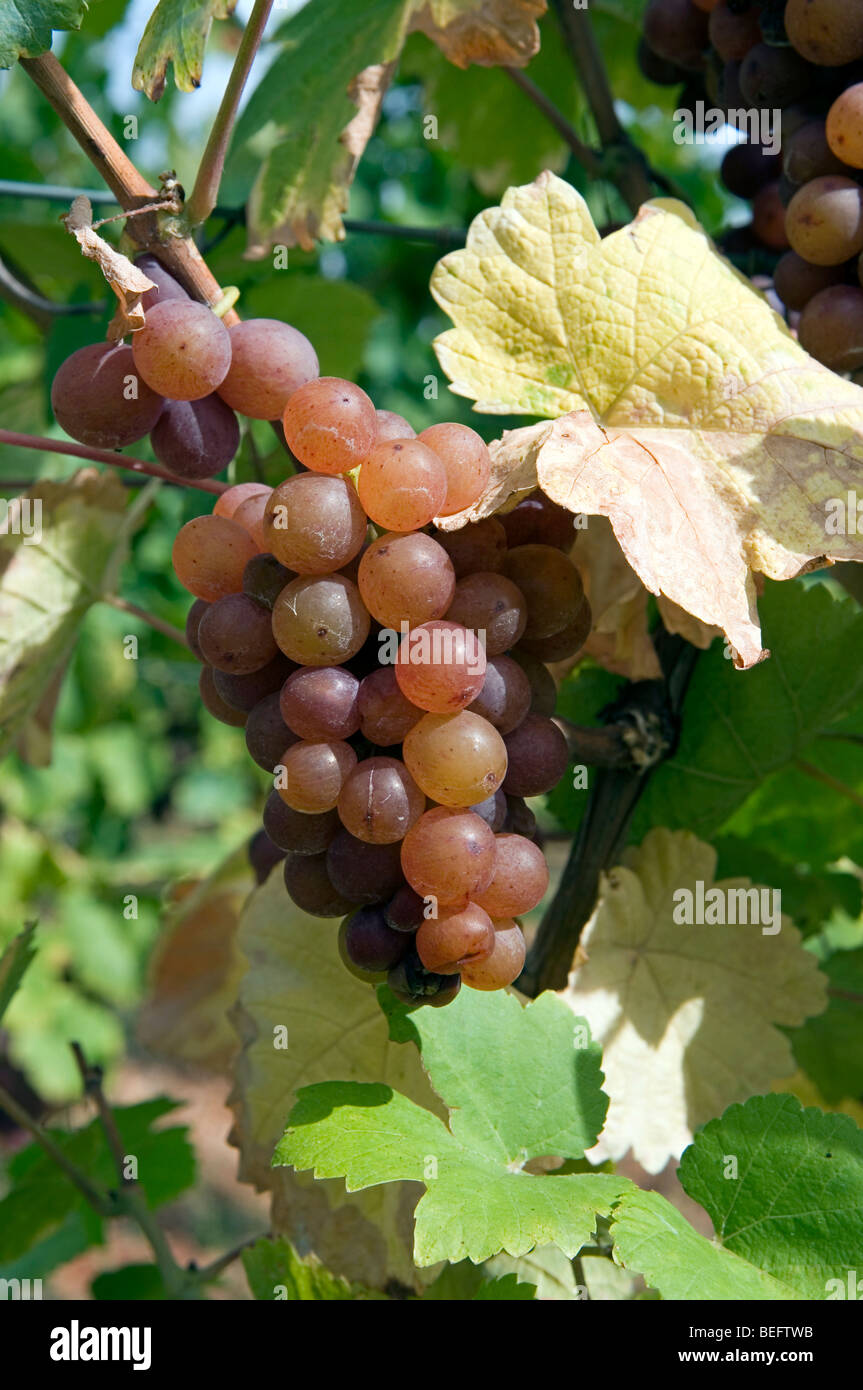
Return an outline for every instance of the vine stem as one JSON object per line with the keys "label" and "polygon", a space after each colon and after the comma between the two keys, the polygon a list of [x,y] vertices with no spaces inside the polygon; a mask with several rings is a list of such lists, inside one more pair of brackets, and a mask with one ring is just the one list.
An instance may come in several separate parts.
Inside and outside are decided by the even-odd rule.
{"label": "vine stem", "polygon": [[590,176],[596,179],[602,175],[601,161],[596,151],[582,141],[570,123],[555,104],[550,99],[522,70],[514,67],[504,67],[504,71],[510,78],[530,99],[562,137],[576,158]]}
{"label": "vine stem", "polygon": [[189,650],[189,645],[184,633],[171,624],[137,605],[117,595],[105,595],[102,600],[113,608],[138,618],[166,637]]}
{"label": "vine stem", "polygon": [[191,487],[214,494],[221,494],[229,485],[209,479],[194,480],[182,478],[146,461],[116,454],[112,451],[53,439],[49,437],[34,436],[0,428],[0,443],[76,457],[160,479],[176,485]]}
{"label": "vine stem", "polygon": [[205,222],[215,207],[227,152],[241,97],[271,12],[273,0],[256,0],[245,28],[225,90],[202,156],[192,191],[186,203],[185,211],[190,224],[195,226]]}
{"label": "vine stem", "polygon": [[[75,84],[50,51],[35,58],[20,58],[21,67],[39,88],[104,180],[124,211],[133,211],[160,199],[160,192],[145,179],[108,130]],[[163,237],[157,213],[150,212],[130,219],[127,228],[129,236],[141,249],[157,253],[160,260],[194,297],[212,307],[222,299],[222,290],[191,238],[177,234]],[[240,320],[232,309],[222,316],[227,327]]]}

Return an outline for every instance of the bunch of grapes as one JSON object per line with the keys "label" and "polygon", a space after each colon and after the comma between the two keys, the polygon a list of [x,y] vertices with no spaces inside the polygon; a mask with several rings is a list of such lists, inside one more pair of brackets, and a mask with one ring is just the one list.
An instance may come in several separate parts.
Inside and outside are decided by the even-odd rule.
{"label": "bunch of grapes", "polygon": [[752,227],[738,230],[723,243],[729,251],[745,249],[747,241],[777,256],[772,285],[804,349],[838,373],[863,369],[863,69],[863,5],[856,0],[649,0],[639,62],[648,78],[666,84],[686,82],[682,105],[698,97],[726,112],[763,112],[776,121],[772,134],[779,137],[777,151],[751,139],[729,149],[720,172],[728,191],[753,203]]}
{"label": "bunch of grapes", "polygon": [[[210,714],[244,729],[249,755],[274,778],[250,857],[260,882],[281,861],[288,895],[308,914],[342,919],[338,944],[347,969],[365,981],[386,981],[403,1001],[443,1005],[465,984],[484,991],[506,987],[521,973],[526,949],[518,918],[540,903],[549,875],[527,799],[550,791],[567,770],[567,741],[554,721],[555,683],[546,665],[576,654],[589,634],[592,615],[569,553],[575,534],[570,514],[536,492],[507,513],[446,533],[431,524],[471,506],[489,483],[488,447],[474,430],[457,423],[438,423],[417,434],[402,416],[376,408],[366,392],[348,380],[320,377],[314,349],[300,332],[274,320],[247,320],[231,328],[177,290],[151,306],[131,348],[96,345],[73,354],[54,379],[53,401],[59,421],[79,440],[117,446],[148,431],[160,462],[186,478],[221,472],[236,448],[237,413],[280,422],[297,470],[275,487],[245,481],[221,492],[211,513],[187,521],[175,538],[172,565],[194,600],[186,622],[189,645],[202,664],[199,694]],[[130,370],[140,389],[128,403],[120,387]]]}

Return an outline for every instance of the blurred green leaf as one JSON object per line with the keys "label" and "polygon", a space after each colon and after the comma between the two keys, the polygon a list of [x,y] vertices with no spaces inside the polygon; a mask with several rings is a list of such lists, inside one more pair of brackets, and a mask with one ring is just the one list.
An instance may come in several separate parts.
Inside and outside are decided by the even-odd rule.
{"label": "blurred green leaf", "polygon": [[21,57],[34,57],[51,48],[53,30],[66,30],[79,28],[87,5],[87,0],[27,0],[21,3],[5,3],[0,11],[0,68],[9,68]]}
{"label": "blurred green leaf", "polygon": [[36,928],[36,923],[30,923],[24,929],[7,947],[0,956],[0,1022],[36,952],[33,940]]}
{"label": "blurred green leaf", "polygon": [[101,1273],[93,1281],[91,1287],[92,1297],[97,1300],[145,1301],[162,1300],[167,1296],[161,1274],[157,1266],[153,1264],[137,1264]]}
{"label": "blurred green leaf", "polygon": [[260,1301],[364,1301],[385,1299],[385,1295],[333,1275],[313,1254],[302,1258],[288,1239],[282,1237],[272,1239],[260,1239],[242,1253],[242,1260],[253,1296]]}
{"label": "blurred green leaf", "polygon": [[213,19],[226,19],[231,15],[237,0],[159,0],[143,34],[136,57],[132,75],[132,87],[145,93],[154,102],[159,100],[164,91],[168,64],[172,62],[176,86],[183,92],[192,92],[201,85],[204,53]]}
{"label": "blurred green leaf", "polygon": [[282,274],[255,285],[244,295],[243,304],[247,312],[282,319],[300,330],[313,342],[320,361],[321,374],[354,379],[360,372],[371,330],[381,311],[369,291],[345,280],[328,280],[320,276],[301,274]]}

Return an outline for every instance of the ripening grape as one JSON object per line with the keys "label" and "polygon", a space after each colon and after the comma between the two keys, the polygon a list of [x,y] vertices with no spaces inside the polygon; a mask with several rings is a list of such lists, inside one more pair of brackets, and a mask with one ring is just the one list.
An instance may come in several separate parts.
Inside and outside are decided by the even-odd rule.
{"label": "ripening grape", "polygon": [[339,574],[323,576],[300,576],[283,589],[275,602],[272,614],[273,633],[280,649],[293,661],[306,666],[328,666],[341,665],[359,652],[369,634],[370,619],[356,586]]}
{"label": "ripening grape", "polygon": [[337,890],[353,902],[362,904],[383,903],[391,898],[403,882],[398,844],[385,844],[371,843],[356,838],[345,829],[341,829],[332,840],[327,851],[327,868],[330,881]]}
{"label": "ripening grape", "polygon": [[456,715],[427,714],[406,735],[403,745],[403,758],[415,781],[428,797],[442,805],[462,807],[472,805],[492,795],[503,783],[507,764],[506,746],[497,730],[488,721],[463,709]]}
{"label": "ripening grape", "polygon": [[493,920],[520,916],[537,906],[548,888],[549,872],[542,850],[528,838],[512,833],[496,835],[495,840],[495,860],[492,878],[487,888],[474,895],[474,901],[482,907]]}
{"label": "ripening grape", "polygon": [[265,484],[254,482],[245,482],[228,487],[218,497],[213,508],[213,514],[227,518],[232,519],[239,506],[249,499],[259,495],[269,496],[274,490]]}
{"label": "ripening grape", "polygon": [[150,441],[158,462],[181,478],[200,479],[214,476],[225,468],[235,455],[240,442],[240,428],[235,414],[216,393],[194,401],[168,401],[150,432]]}
{"label": "ripening grape", "polygon": [[396,680],[406,698],[422,709],[439,714],[448,714],[464,708],[479,694],[485,677],[486,659],[482,643],[477,634],[458,623],[441,619],[435,619],[412,629],[400,644],[395,665]]}
{"label": "ripening grape", "polygon": [[490,477],[491,461],[487,446],[478,433],[469,427],[453,422],[432,425],[421,432],[417,438],[436,454],[443,464],[446,472],[446,496],[440,511],[442,515],[452,515],[472,505],[484,491]]}
{"label": "ripening grape", "polygon": [[283,565],[271,553],[263,553],[253,557],[246,566],[243,573],[243,591],[271,610],[280,591],[297,576]]}
{"label": "ripening grape", "polygon": [[360,552],[367,535],[367,519],[353,485],[346,479],[302,472],[291,477],[274,489],[267,502],[264,526],[267,549],[286,566],[299,574],[327,574],[339,569]]}
{"label": "ripening grape", "polygon": [[445,550],[435,539],[421,532],[407,534],[387,533],[375,540],[363,553],[358,566],[358,585],[364,601],[372,616],[383,625],[398,631],[403,620],[411,627],[445,614],[455,591],[456,581],[452,564]]}
{"label": "ripening grape", "polygon": [[428,970],[447,975],[459,972],[465,967],[479,963],[491,955],[495,945],[495,930],[488,914],[474,902],[463,905],[441,909],[437,916],[424,921],[416,934],[415,947],[421,961]]}
{"label": "ripening grape", "polygon": [[375,443],[380,443],[390,439],[402,439],[415,437],[416,432],[407,420],[398,413],[379,409],[375,411],[377,428]]}
{"label": "ripening grape", "polygon": [[409,731],[423,716],[424,711],[411,703],[402,693],[392,666],[373,669],[361,682],[358,698],[358,706],[361,732],[371,743],[380,747],[386,747],[401,743]]}
{"label": "ripening grape", "polygon": [[153,390],[174,400],[196,400],[212,394],[225,378],[231,362],[231,340],[225,325],[207,306],[191,300],[173,299],[157,305],[147,312],[144,327],[133,334],[132,348],[135,364],[140,374]]}
{"label": "ripening grape", "polygon": [[504,572],[526,598],[528,616],[524,634],[527,639],[549,637],[575,619],[583,599],[583,587],[580,575],[568,557],[554,547],[543,545],[526,545],[508,551],[504,565]]}
{"label": "ripening grape", "polygon": [[662,58],[651,49],[642,36],[639,40],[636,55],[636,60],[639,71],[650,81],[658,85],[669,86],[678,86],[687,79],[688,74],[676,64]]}
{"label": "ripening grape", "polygon": [[788,248],[789,240],[786,225],[786,212],[779,181],[775,180],[758,191],[753,200],[752,217],[752,231],[762,244],[776,251],[782,251]]}
{"label": "ripening grape", "polygon": [[807,62],[791,48],[773,46],[766,43],[758,43],[750,49],[741,64],[739,79],[741,90],[746,103],[753,106],[772,110],[790,104],[801,91],[805,91],[810,81],[812,71]]}
{"label": "ripening grape", "polygon": [[533,656],[543,663],[551,663],[568,659],[581,650],[590,635],[592,624],[592,611],[586,598],[584,598],[574,619],[558,632],[543,638],[530,639],[526,638],[522,640],[519,650]]}
{"label": "ripening grape", "polygon": [[175,277],[164,268],[154,255],[146,252],[134,258],[134,264],[154,283],[155,289],[147,290],[142,296],[141,305],[145,313],[157,304],[170,299],[188,300],[189,296]]}
{"label": "ripening grape", "polygon": [[197,598],[191,606],[187,615],[185,627],[185,633],[190,649],[199,661],[203,662],[204,658],[199,646],[197,637],[198,629],[203,617],[210,605],[203,600]]}
{"label": "ripening grape", "polygon": [[447,476],[445,467],[439,456],[417,439],[387,440],[373,447],[363,462],[358,481],[359,499],[366,513],[377,525],[389,531],[402,532],[416,531],[428,524],[444,505],[447,491]]}
{"label": "ripening grape", "polygon": [[318,376],[319,368],[317,356],[309,340],[291,325],[273,319],[257,318],[235,324],[229,330],[232,355],[229,370],[219,388],[219,394],[231,408],[250,418],[276,421],[281,418],[291,395],[300,387]]}
{"label": "ripening grape", "polygon": [[566,769],[569,758],[566,737],[552,720],[539,715],[528,714],[522,724],[504,739],[509,763],[503,787],[508,794],[525,797],[544,794],[558,784]]}
{"label": "ripening grape", "polygon": [[214,685],[214,674],[210,666],[204,666],[201,671],[199,679],[199,692],[202,703],[209,713],[219,721],[228,725],[239,727],[245,725],[247,717],[245,713],[237,710],[226,703],[219,694]]}
{"label": "ripening grape", "polygon": [[506,987],[515,981],[523,969],[526,952],[524,937],[519,926],[506,920],[495,924],[495,939],[491,953],[483,959],[462,968],[461,977],[465,985],[478,990],[491,991]]}
{"label": "ripening grape", "polygon": [[176,535],[172,550],[172,563],[179,582],[198,598],[213,602],[229,594],[241,592],[243,571],[249,561],[259,550],[247,532],[233,520],[215,515],[203,515],[189,520]]}
{"label": "ripening grape", "polygon": [[811,62],[823,66],[837,66],[863,59],[863,11],[849,0],[788,0],[784,16],[786,33],[789,41],[796,51]]}
{"label": "ripening grape", "polygon": [[863,288],[841,284],[824,289],[809,300],[802,313],[798,326],[799,343],[809,354],[836,372],[853,371],[863,367]]}
{"label": "ripening grape", "polygon": [[328,918],[342,918],[354,905],[334,888],[329,879],[325,854],[309,855],[297,855],[288,853],[284,862],[284,882],[289,895],[295,904],[310,915]]}
{"label": "ripening grape", "polygon": [[457,580],[475,572],[501,572],[507,548],[507,535],[499,517],[490,517],[476,523],[471,523],[453,532],[438,532],[436,539],[449,555]]}
{"label": "ripening grape", "polygon": [[256,671],[246,674],[234,674],[214,668],[214,685],[223,700],[232,707],[249,713],[266,696],[279,691],[294,667],[280,652],[275,657]]}
{"label": "ripening grape", "polygon": [[803,123],[784,141],[783,158],[783,169],[786,176],[795,184],[802,185],[817,177],[847,173],[841,160],[833,153],[828,142],[826,125],[824,119],[814,118]]}
{"label": "ripening grape", "polygon": [[546,496],[540,489],[517,504],[515,508],[499,518],[504,528],[508,545],[512,548],[527,544],[542,544],[569,551],[577,536],[572,513]]}
{"label": "ripening grape", "polygon": [[277,648],[272,632],[271,616],[268,610],[244,593],[232,593],[213,602],[203,617],[198,630],[198,642],[206,663],[221,671],[244,675],[260,670],[277,656]]}
{"label": "ripening grape", "polygon": [[708,33],[712,47],[723,61],[741,61],[751,48],[762,39],[758,13],[753,7],[741,12],[736,12],[724,1],[714,8],[709,16]]}
{"label": "ripening grape", "polygon": [[486,719],[503,735],[509,733],[521,723],[530,709],[532,696],[530,681],[521,666],[509,656],[499,655],[488,659],[483,685],[478,694],[469,706],[470,710]]}
{"label": "ripening grape", "polygon": [[840,176],[825,176],[810,181],[794,195],[786,212],[786,228],[791,246],[803,259],[818,265],[837,265],[851,258],[863,249],[863,189],[852,179]]}
{"label": "ripening grape", "polygon": [[836,99],[828,112],[826,123],[826,139],[833,154],[845,164],[857,169],[863,168],[863,81],[847,87]]}
{"label": "ripening grape", "polygon": [[150,387],[136,368],[131,349],[125,345],[102,342],[79,348],[64,361],[54,376],[51,389],[51,405],[55,419],[70,437],[88,446],[110,449],[123,447],[140,439],[156,425],[165,404],[163,396]]}
{"label": "ripening grape", "polygon": [[281,710],[286,723],[303,740],[348,740],[359,728],[358,694],[360,683],[356,677],[341,667],[312,667],[298,670],[288,677],[281,691]]}
{"label": "ripening grape", "polygon": [[410,829],[401,845],[401,863],[405,878],[414,890],[423,897],[433,897],[441,905],[463,902],[469,897],[474,897],[490,884],[495,866],[495,836],[485,821],[469,809],[438,806],[424,813]]}
{"label": "ripening grape", "polygon": [[775,154],[771,155],[759,144],[742,142],[731,147],[723,158],[720,170],[721,179],[727,189],[736,196],[747,199],[752,198],[766,184],[776,179],[781,170],[781,158]]}
{"label": "ripening grape", "polygon": [[409,943],[409,947],[403,958],[387,975],[387,984],[394,995],[403,1002],[412,1006],[427,1005],[439,1007],[450,1003],[459,992],[461,981],[459,974],[449,976],[427,971],[413,948],[413,943]]}
{"label": "ripening grape", "polygon": [[346,777],[338,799],[339,815],[345,828],[355,837],[371,844],[394,844],[401,841],[425,810],[425,797],[405,764],[398,759],[386,756],[376,756],[364,760],[356,765]]}
{"label": "ripening grape", "polygon": [[410,938],[391,929],[387,924],[382,910],[377,907],[362,907],[345,920],[340,930],[340,946],[347,963],[367,978],[389,971],[402,959],[410,945]]}
{"label": "ripening grape", "polygon": [[345,473],[359,465],[373,446],[377,431],[377,420],[374,406],[367,394],[354,383],[336,377],[320,377],[294,390],[284,409],[283,421],[286,443],[298,460],[315,473],[334,475]]}
{"label": "ripening grape", "polygon": [[408,883],[403,883],[384,909],[387,924],[394,930],[408,934],[416,932],[426,918],[426,905],[424,900]]}
{"label": "ripening grape", "polygon": [[281,762],[286,749],[298,741],[297,737],[285,724],[280,711],[279,692],[275,691],[263,697],[253,708],[246,719],[245,734],[247,751],[257,765],[271,774]]}
{"label": "ripening grape", "polygon": [[541,715],[549,716],[554,715],[557,701],[557,688],[554,678],[542,662],[525,650],[523,644],[512,653],[512,658],[523,668],[531,687],[531,699],[530,712]]}
{"label": "ripening grape", "polygon": [[484,633],[484,647],[488,657],[500,655],[516,645],[524,633],[528,616],[527,601],[517,585],[504,575],[491,572],[476,572],[459,580],[446,615],[448,619],[474,631]]}
{"label": "ripening grape", "polygon": [[341,828],[337,812],[333,810],[315,815],[311,815],[296,811],[289,807],[275,788],[268,794],[263,813],[263,825],[270,839],[283,850],[298,855],[314,855],[323,853]]}
{"label": "ripening grape", "polygon": [[845,266],[816,266],[804,260],[794,251],[788,251],[781,257],[774,270],[774,289],[788,310],[801,311],[812,297],[823,289],[842,282],[845,277]]}
{"label": "ripening grape", "polygon": [[284,801],[296,811],[315,814],[334,809],[345,781],[357,762],[356,752],[345,742],[336,740],[326,741],[311,741],[301,740],[286,748],[277,777],[277,790]]}
{"label": "ripening grape", "polygon": [[260,885],[266,881],[272,869],[284,859],[286,852],[278,847],[263,830],[259,830],[248,843],[247,851],[249,862],[255,877],[256,884]]}
{"label": "ripening grape", "polygon": [[268,535],[264,526],[267,505],[269,500],[268,494],[258,494],[248,498],[239,505],[234,512],[232,519],[246,530],[262,552],[266,552],[268,541]]}
{"label": "ripening grape", "polygon": [[708,46],[708,22],[707,15],[687,0],[649,0],[643,22],[645,40],[653,52],[682,68],[693,71],[701,71],[704,66],[703,52]]}

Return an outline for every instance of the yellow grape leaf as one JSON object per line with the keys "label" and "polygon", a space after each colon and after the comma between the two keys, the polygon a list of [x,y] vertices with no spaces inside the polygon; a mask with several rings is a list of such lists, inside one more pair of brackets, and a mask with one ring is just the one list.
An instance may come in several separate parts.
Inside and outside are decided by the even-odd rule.
{"label": "yellow grape leaf", "polygon": [[235,1003],[245,964],[235,942],[242,907],[255,883],[245,845],[222,862],[210,876],[194,885],[182,885],[168,914],[165,928],[150,965],[150,988],[140,1010],[137,1028],[138,1040],[144,1047],[160,1056],[222,1072],[227,1071],[239,1045],[227,1015]]}
{"label": "yellow grape leaf", "polygon": [[540,36],[536,21],[546,12],[546,0],[427,0],[413,17],[412,27],[424,33],[435,42],[448,60],[458,67],[467,68],[470,64],[485,65],[525,66],[539,50]]}
{"label": "yellow grape leaf", "polygon": [[667,200],[648,202],[631,224],[601,240],[580,194],[555,176],[545,172],[531,185],[508,190],[500,206],[486,210],[473,222],[465,249],[445,255],[432,276],[432,293],[457,326],[436,339],[438,357],[456,393],[473,398],[479,411],[563,417],[507,433],[492,447],[493,471],[487,491],[470,510],[438,522],[448,530],[498,510],[513,495],[538,485],[554,500],[576,512],[608,516],[627,560],[650,592],[664,596],[707,626],[724,631],[741,668],[763,659],[753,574],[785,580],[832,560],[863,560],[863,537],[827,534],[828,503],[863,487],[863,391],[808,357],[764,299],[723,259],[683,203]]}
{"label": "yellow grape leaf", "polygon": [[92,207],[86,195],[79,195],[73,200],[69,214],[62,219],[68,231],[76,238],[84,256],[96,262],[110,288],[117,297],[118,305],[107,331],[108,340],[115,342],[143,327],[145,318],[141,300],[147,290],[155,287],[153,282],[125,256],[100,237],[93,227]]}
{"label": "yellow grape leaf", "polygon": [[649,633],[647,617],[648,593],[626,559],[606,518],[598,516],[590,518],[587,526],[580,532],[569,555],[581,575],[586,596],[590,602],[593,621],[591,633],[583,647],[575,656],[551,665],[552,674],[559,681],[586,656],[591,657],[608,670],[632,680],[655,679],[661,677],[661,667]]}
{"label": "yellow grape leaf", "polygon": [[[778,1027],[795,1027],[827,1006],[826,980],[789,918],[782,916],[780,931],[773,933],[774,890],[760,890],[758,922],[750,900],[747,925],[730,924],[733,890],[750,889],[749,879],[715,881],[716,852],[690,833],[654,829],[639,847],[625,851],[622,864],[602,877],[597,904],[584,932],[564,997],[577,1016],[584,1016],[603,1049],[604,1088],[611,1098],[606,1126],[590,1158],[619,1160],[628,1150],[649,1173],[657,1173],[690,1143],[696,1128],[734,1103],[767,1091],[774,1080],[795,1071],[791,1045]],[[691,894],[696,924],[675,921],[687,900],[677,896],[682,890]],[[711,890],[716,891],[727,925],[711,924]],[[699,890],[706,907],[698,912]]]}
{"label": "yellow grape leaf", "polygon": [[341,1180],[322,1182],[270,1165],[274,1149],[283,1132],[298,1087],[334,1079],[387,1084],[444,1117],[422,1069],[416,1047],[389,1042],[388,1026],[373,988],[348,973],[337,950],[338,923],[306,915],[288,901],[280,873],[276,872],[249,898],[239,926],[238,945],[248,964],[233,1019],[243,1044],[235,1066],[232,1102],[236,1120],[232,1138],[240,1151],[240,1178],[273,1192],[273,1231],[287,1236],[303,1255],[313,1250],[336,1274],[380,1289],[391,1276],[413,1286],[418,1276],[413,1263],[413,1208],[422,1191],[420,1184],[386,1184],[348,1195]]}

